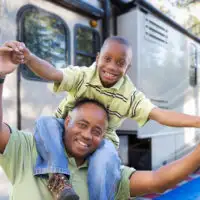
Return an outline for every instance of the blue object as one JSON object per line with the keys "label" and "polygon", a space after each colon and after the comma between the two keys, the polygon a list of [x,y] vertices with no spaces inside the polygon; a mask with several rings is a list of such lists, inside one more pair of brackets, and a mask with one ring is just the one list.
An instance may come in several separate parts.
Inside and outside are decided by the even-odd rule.
{"label": "blue object", "polygon": [[153,199],[156,200],[200,200],[200,177],[198,178],[196,178],[180,186],[175,189],[168,192],[156,198]]}

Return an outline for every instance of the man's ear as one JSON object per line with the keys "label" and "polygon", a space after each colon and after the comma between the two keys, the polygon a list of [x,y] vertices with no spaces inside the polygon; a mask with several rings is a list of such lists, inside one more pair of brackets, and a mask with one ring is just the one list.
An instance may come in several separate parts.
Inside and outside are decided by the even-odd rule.
{"label": "man's ear", "polygon": [[65,128],[67,128],[70,122],[71,118],[69,115],[65,118],[65,120],[64,124]]}

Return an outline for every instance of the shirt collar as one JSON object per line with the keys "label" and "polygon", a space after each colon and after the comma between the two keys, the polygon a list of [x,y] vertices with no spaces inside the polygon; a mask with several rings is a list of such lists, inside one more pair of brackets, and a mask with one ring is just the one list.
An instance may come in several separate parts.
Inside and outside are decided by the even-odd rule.
{"label": "shirt collar", "polygon": [[82,165],[78,166],[77,165],[74,157],[70,156],[65,149],[65,153],[68,159],[68,162],[73,166],[79,169],[82,168],[87,168],[88,166],[88,160],[86,159]]}
{"label": "shirt collar", "polygon": [[[95,68],[95,71],[94,76],[91,82],[91,84],[96,85],[102,87],[103,87],[103,86],[100,79],[98,70],[97,69],[96,62],[94,62],[91,67]],[[124,79],[124,77],[122,77],[115,85],[107,89],[114,89],[119,90],[123,83]]]}

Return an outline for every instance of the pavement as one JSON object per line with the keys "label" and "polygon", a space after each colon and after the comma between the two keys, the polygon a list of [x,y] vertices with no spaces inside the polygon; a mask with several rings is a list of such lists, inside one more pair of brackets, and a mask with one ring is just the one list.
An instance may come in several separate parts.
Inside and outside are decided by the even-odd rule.
{"label": "pavement", "polygon": [[1,168],[0,169],[0,200],[7,200],[9,199],[8,196],[10,185],[10,184],[7,179],[5,174]]}

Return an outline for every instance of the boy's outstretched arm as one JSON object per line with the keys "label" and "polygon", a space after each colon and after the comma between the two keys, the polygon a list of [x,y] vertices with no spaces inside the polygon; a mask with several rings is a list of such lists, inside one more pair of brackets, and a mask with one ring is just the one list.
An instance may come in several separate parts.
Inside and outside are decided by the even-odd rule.
{"label": "boy's outstretched arm", "polygon": [[199,128],[200,126],[200,117],[198,116],[194,116],[186,114],[180,113],[174,111],[166,110],[158,108],[153,108],[149,115],[149,119],[154,120],[163,125],[175,127],[194,127]]}
{"label": "boy's outstretched arm", "polygon": [[178,183],[182,181],[190,174],[196,170],[200,165],[200,145],[198,145],[195,150],[183,158],[166,165],[154,171],[137,171],[133,173],[130,179],[130,193],[132,197],[146,194],[155,193],[161,193],[168,189],[172,188]]}
{"label": "boy's outstretched arm", "polygon": [[[31,51],[26,47],[24,43],[15,41],[9,41],[11,42],[7,42],[4,44],[8,47],[11,47],[12,49],[16,49],[14,52],[13,61],[17,63],[24,63],[36,74],[42,78],[52,81],[61,82],[63,78],[63,73],[59,70],[58,70],[45,60],[41,59],[35,55],[31,53]],[[21,58],[19,61],[19,56],[21,56]]]}

